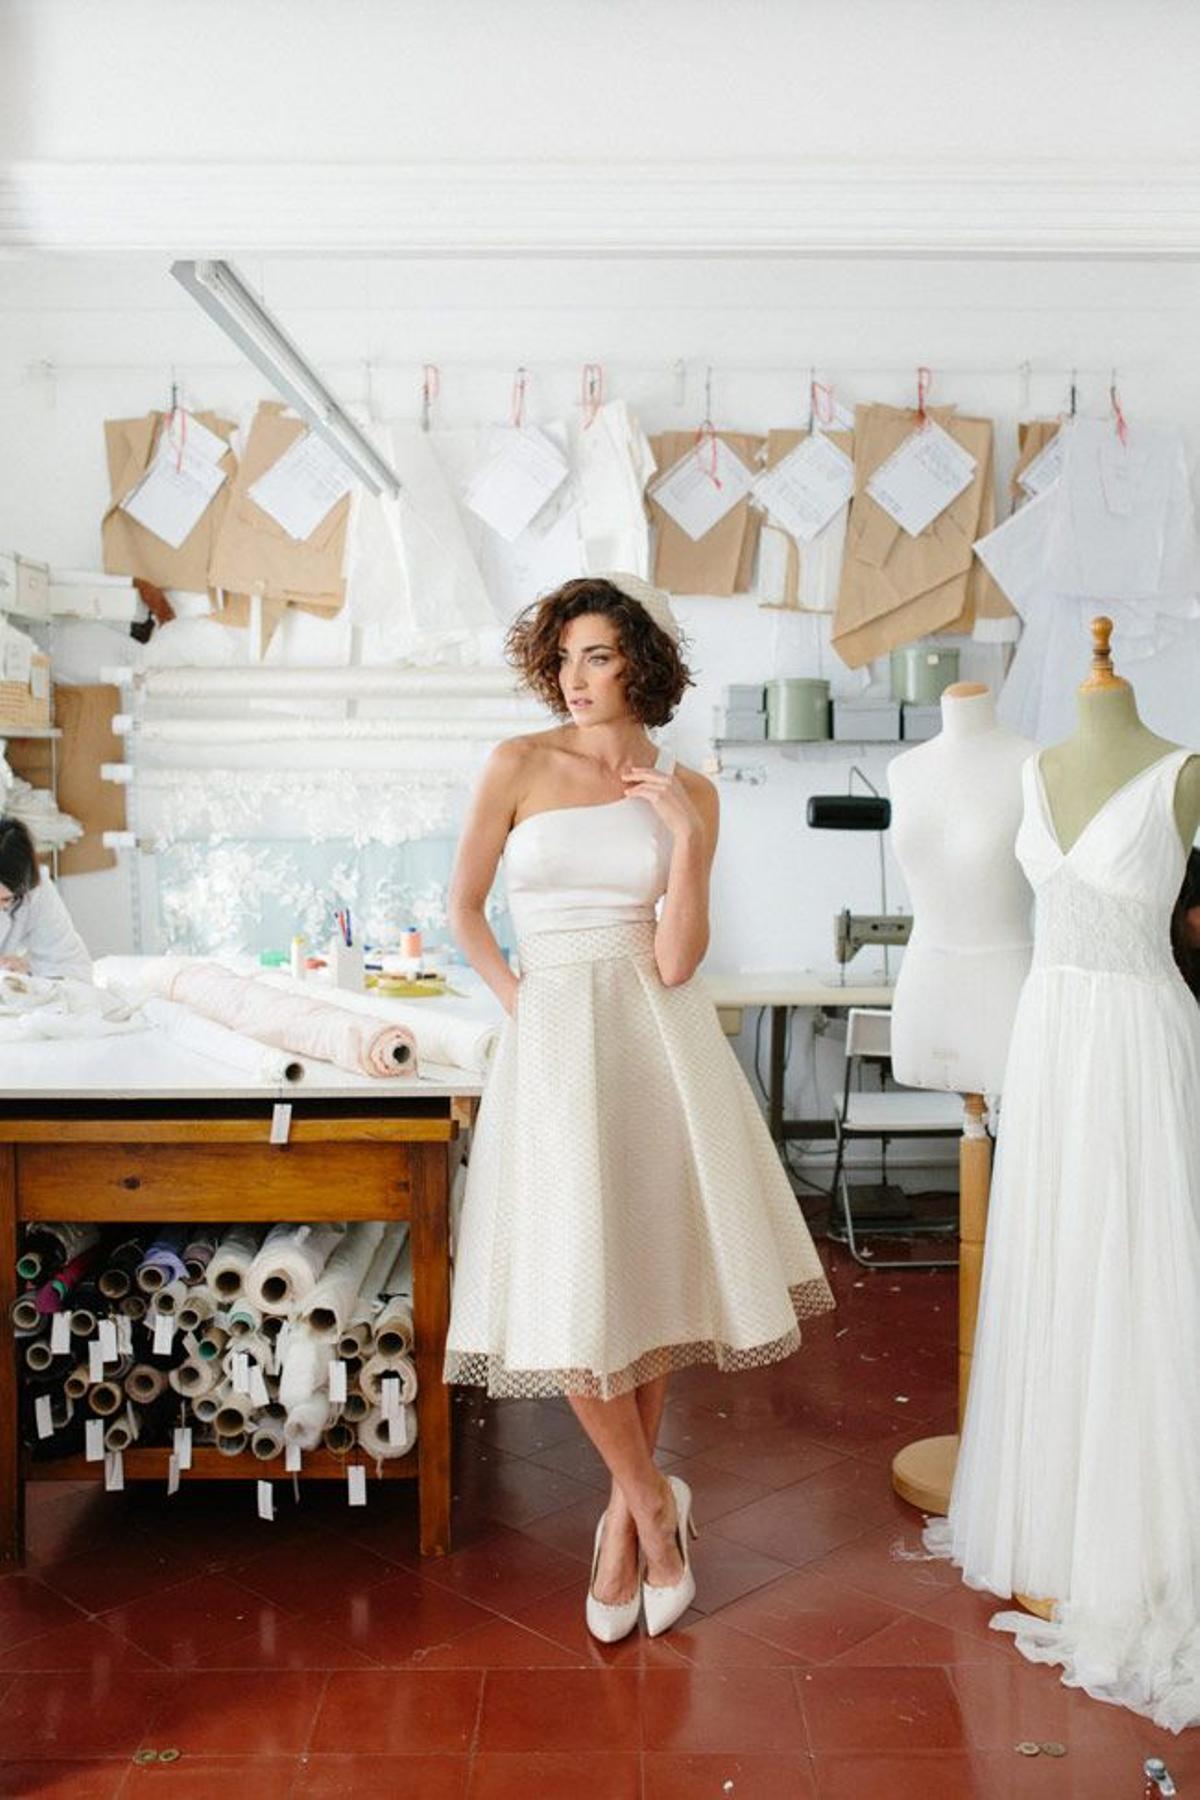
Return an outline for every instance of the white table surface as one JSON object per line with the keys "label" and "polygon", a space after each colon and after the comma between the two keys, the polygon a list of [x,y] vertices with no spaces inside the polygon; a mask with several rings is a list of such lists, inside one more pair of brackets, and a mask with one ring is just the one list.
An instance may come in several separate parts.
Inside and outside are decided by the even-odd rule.
{"label": "white table surface", "polygon": [[716,1005],[723,1008],[787,1005],[802,1007],[840,1006],[889,1007],[892,1001],[894,986],[881,982],[848,981],[843,987],[828,976],[805,970],[780,970],[753,972],[704,970],[703,980]]}

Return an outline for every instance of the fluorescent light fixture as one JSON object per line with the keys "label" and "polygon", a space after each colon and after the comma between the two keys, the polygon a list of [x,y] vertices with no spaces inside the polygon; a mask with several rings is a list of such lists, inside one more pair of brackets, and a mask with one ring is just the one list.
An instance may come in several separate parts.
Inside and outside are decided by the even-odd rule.
{"label": "fluorescent light fixture", "polygon": [[398,495],[401,485],[394,471],[329,390],[293,340],[256,297],[230,262],[188,260],[172,263],[171,274],[355,475],[375,494]]}

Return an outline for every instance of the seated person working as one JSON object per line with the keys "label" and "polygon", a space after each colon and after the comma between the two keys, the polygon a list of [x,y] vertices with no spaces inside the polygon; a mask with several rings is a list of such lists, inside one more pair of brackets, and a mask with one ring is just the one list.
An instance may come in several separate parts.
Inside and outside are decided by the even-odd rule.
{"label": "seated person working", "polygon": [[0,971],[9,970],[45,977],[71,977],[88,983],[93,978],[90,956],[51,880],[41,869],[28,828],[16,818],[0,815]]}

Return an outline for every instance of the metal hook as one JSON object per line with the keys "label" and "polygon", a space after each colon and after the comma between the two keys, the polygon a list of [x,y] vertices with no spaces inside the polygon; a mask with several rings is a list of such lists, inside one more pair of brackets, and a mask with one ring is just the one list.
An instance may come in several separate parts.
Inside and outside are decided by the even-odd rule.
{"label": "metal hook", "polygon": [[1077,370],[1073,367],[1070,372],[1069,401],[1069,412],[1072,419],[1076,417],[1077,407]]}

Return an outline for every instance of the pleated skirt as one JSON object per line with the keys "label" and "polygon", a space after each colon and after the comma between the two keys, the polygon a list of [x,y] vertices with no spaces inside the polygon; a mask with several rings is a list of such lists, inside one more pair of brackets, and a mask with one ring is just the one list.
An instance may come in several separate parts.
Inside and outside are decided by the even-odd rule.
{"label": "pleated skirt", "polygon": [[569,1393],[610,1398],[664,1373],[703,1361],[734,1371],[781,1359],[799,1348],[801,1321],[831,1309],[834,1300],[804,1221],[756,1102],[700,979],[665,987],[653,956],[654,925],[641,923],[542,933],[522,942],[518,1010],[503,1030],[476,1122],[458,1236],[445,1376],[451,1382],[485,1385],[493,1395],[532,1397]]}

